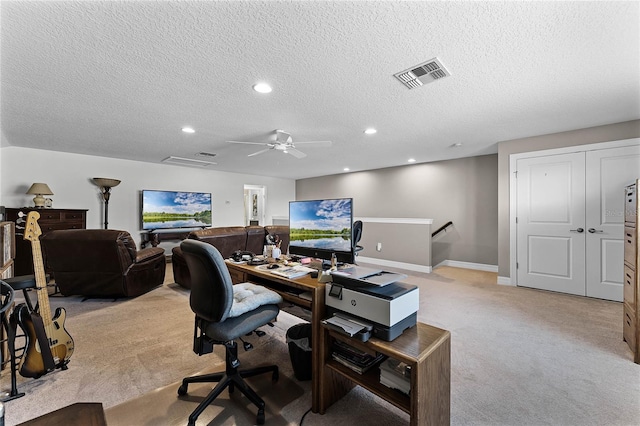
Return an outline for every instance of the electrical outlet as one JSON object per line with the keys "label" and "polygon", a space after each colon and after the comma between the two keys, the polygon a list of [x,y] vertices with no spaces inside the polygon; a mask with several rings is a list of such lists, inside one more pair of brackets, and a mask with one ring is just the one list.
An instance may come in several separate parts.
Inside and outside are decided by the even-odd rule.
{"label": "electrical outlet", "polygon": [[376,246],[376,250],[379,252],[383,251],[382,250],[382,243],[380,242],[378,242]]}

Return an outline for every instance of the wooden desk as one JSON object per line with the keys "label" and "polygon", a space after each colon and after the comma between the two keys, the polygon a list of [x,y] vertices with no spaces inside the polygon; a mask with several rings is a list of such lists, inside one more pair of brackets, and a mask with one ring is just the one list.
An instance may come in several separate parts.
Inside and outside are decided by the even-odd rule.
{"label": "wooden desk", "polygon": [[[324,328],[321,322],[325,317],[325,283],[320,283],[309,275],[292,280],[277,276],[267,271],[243,264],[226,261],[234,284],[249,281],[269,288],[279,293],[284,300],[307,309],[311,309],[312,343],[312,411],[323,415],[329,406],[341,398],[356,384],[370,391],[408,413],[411,418],[411,426],[432,425],[448,425],[450,421],[450,335],[449,331],[421,323],[407,330],[391,342],[375,338],[363,343]],[[331,343],[333,339],[342,339],[352,345],[370,352],[379,352],[408,364],[412,366],[411,395],[406,395],[382,385],[379,380],[379,368],[374,368],[361,376],[331,359]],[[310,301],[297,295],[302,292],[310,292],[312,297]]]}
{"label": "wooden desk", "polygon": [[[233,283],[250,282],[262,285],[279,293],[286,301],[311,311],[312,341],[312,411],[324,413],[326,407],[322,406],[320,397],[323,392],[324,386],[323,380],[325,376],[322,372],[324,363],[324,347],[325,341],[321,322],[325,316],[325,284],[320,283],[309,275],[294,279],[289,279],[277,276],[269,272],[244,264],[238,264],[226,261]],[[311,301],[297,295],[304,292],[311,292]]]}

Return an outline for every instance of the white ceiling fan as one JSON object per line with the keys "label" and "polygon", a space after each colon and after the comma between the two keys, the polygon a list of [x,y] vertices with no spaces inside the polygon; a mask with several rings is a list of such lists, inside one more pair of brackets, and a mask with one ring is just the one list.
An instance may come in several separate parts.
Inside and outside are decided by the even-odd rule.
{"label": "white ceiling fan", "polygon": [[[229,143],[246,144],[261,145],[266,146],[266,148],[248,155],[249,157],[258,155],[271,150],[276,150],[281,151],[286,154],[290,154],[297,158],[303,158],[307,155],[297,149],[290,134],[282,130],[275,130],[274,132],[275,138],[273,142],[259,142],[237,141],[226,141]],[[302,142],[297,142],[297,144],[313,144],[317,146],[331,146],[332,142],[330,141],[306,141]]]}

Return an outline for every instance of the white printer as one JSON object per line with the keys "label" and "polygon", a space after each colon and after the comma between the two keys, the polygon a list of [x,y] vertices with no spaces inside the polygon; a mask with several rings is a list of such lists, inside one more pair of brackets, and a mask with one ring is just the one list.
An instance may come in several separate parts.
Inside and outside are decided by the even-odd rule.
{"label": "white printer", "polygon": [[332,274],[333,282],[327,283],[325,293],[325,304],[330,315],[344,313],[357,320],[363,321],[372,325],[372,335],[386,341],[390,341],[401,335],[404,330],[415,325],[417,321],[417,313],[419,306],[419,290],[417,286],[399,282],[394,282],[382,285],[371,285],[364,279],[353,277],[345,279],[345,275],[337,274]]}

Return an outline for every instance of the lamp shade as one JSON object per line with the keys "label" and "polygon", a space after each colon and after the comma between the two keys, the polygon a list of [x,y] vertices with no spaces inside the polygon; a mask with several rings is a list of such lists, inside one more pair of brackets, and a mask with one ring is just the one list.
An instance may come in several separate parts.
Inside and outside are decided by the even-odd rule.
{"label": "lamp shade", "polygon": [[93,178],[94,183],[99,186],[109,188],[117,186],[121,181],[116,179],[106,178]]}
{"label": "lamp shade", "polygon": [[53,193],[46,183],[33,183],[29,189],[26,193],[27,194],[38,195],[53,195]]}

